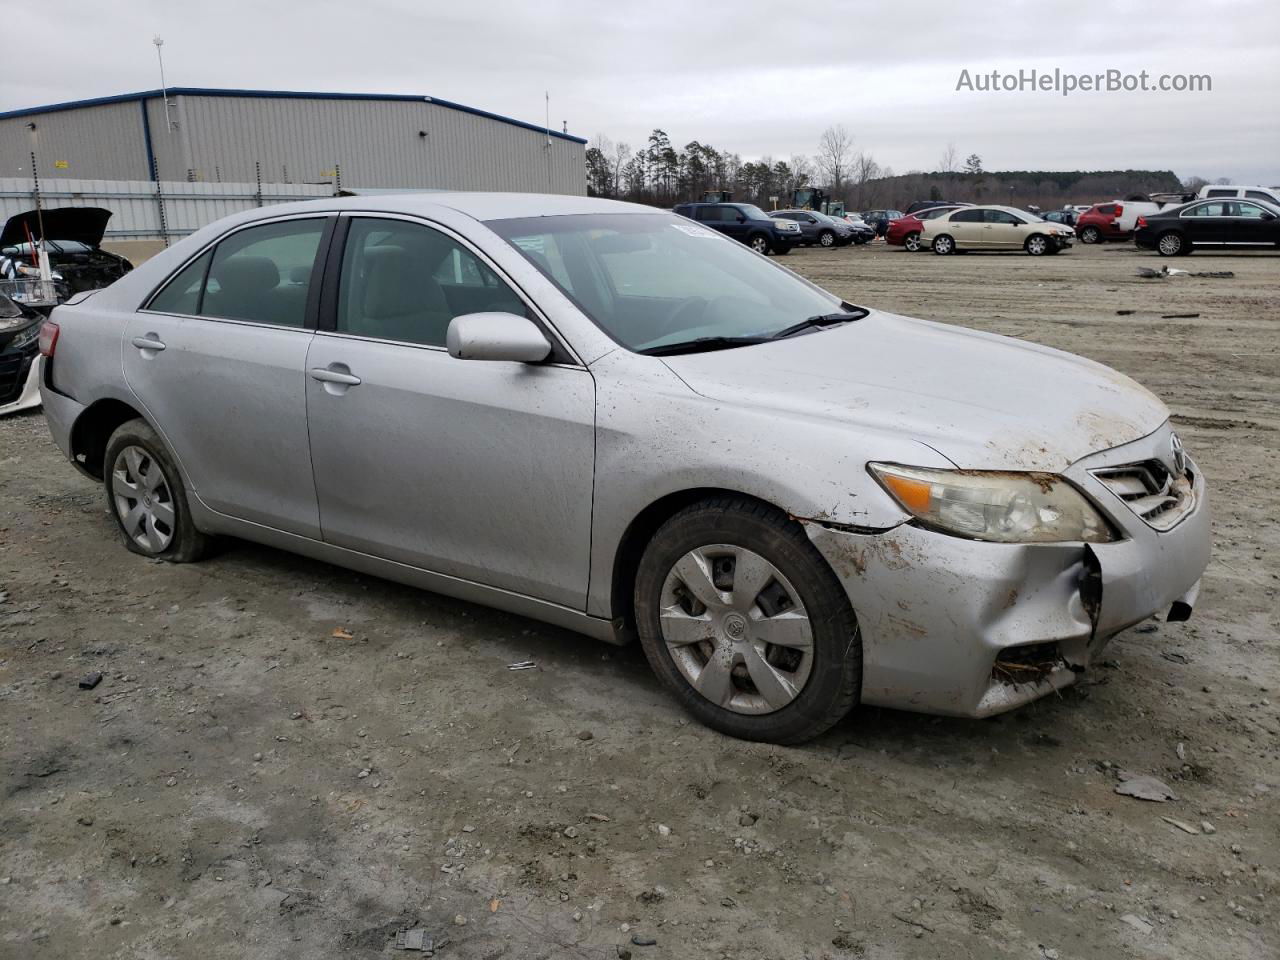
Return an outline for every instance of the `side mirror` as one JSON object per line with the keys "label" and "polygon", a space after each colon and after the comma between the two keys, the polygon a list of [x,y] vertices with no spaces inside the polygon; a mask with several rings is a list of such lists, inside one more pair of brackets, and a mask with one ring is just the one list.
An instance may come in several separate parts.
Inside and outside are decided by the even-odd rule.
{"label": "side mirror", "polygon": [[11,246],[0,249],[0,255],[8,257],[16,257],[18,254],[18,248]]}
{"label": "side mirror", "polygon": [[446,343],[449,354],[456,359],[521,362],[532,363],[544,360],[551,354],[551,344],[539,328],[527,318],[510,313],[486,312],[462,315],[452,319],[447,330]]}
{"label": "side mirror", "polygon": [[746,217],[740,213],[736,218],[737,223],[743,223],[746,221]]}

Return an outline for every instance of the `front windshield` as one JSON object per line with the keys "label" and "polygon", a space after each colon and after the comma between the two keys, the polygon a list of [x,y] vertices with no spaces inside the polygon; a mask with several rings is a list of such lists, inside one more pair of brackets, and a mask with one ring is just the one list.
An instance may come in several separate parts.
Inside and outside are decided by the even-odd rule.
{"label": "front windshield", "polygon": [[487,221],[486,225],[506,240],[616,341],[636,352],[704,338],[768,337],[809,318],[840,311],[842,301],[755,254],[744,245],[681,217],[665,214],[586,214]]}
{"label": "front windshield", "polygon": [[768,214],[759,207],[752,204],[741,204],[737,207],[750,219],[757,219],[755,220],[769,219]]}

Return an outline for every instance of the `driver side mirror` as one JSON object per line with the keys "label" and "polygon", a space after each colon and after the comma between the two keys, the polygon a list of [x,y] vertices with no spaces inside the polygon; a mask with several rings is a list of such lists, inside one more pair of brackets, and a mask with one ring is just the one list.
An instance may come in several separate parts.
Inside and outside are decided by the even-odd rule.
{"label": "driver side mirror", "polygon": [[739,223],[743,223],[746,221],[746,217],[742,214],[738,214],[735,219]]}
{"label": "driver side mirror", "polygon": [[541,330],[530,320],[525,317],[503,312],[485,312],[457,316],[451,320],[445,337],[448,354],[456,359],[534,363],[545,360],[551,353],[551,344]]}

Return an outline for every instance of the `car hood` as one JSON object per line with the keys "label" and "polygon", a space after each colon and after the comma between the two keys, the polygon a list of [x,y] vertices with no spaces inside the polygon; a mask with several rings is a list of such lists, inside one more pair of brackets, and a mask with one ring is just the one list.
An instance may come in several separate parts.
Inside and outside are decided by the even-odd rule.
{"label": "car hood", "polygon": [[[1101,364],[1057,350],[992,334],[874,311],[860,321],[773,343],[664,359],[692,390],[709,398],[797,415],[837,419],[867,432],[912,437],[965,469],[1002,469],[1059,472],[1086,455],[1135,440],[1156,431],[1169,416],[1165,404],[1135,381]],[[865,452],[875,458],[873,445]]]}
{"label": "car hood", "polygon": [[28,231],[33,238],[41,239],[78,241],[92,247],[99,247],[113,212],[102,208],[84,207],[71,207],[39,211],[31,210],[9,218],[0,234],[0,247],[26,242]]}

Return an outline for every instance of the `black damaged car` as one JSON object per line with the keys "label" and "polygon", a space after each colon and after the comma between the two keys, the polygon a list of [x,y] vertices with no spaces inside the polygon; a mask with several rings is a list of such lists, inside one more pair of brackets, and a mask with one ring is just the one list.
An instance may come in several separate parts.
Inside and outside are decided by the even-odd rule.
{"label": "black damaged car", "polygon": [[15,264],[17,278],[37,276],[31,241],[44,238],[52,270],[60,280],[61,300],[75,293],[105,287],[133,269],[132,263],[126,258],[102,249],[101,244],[112,213],[106,209],[91,207],[68,207],[40,211],[32,210],[11,217],[0,232],[0,253]]}
{"label": "black damaged car", "polygon": [[37,358],[39,335],[43,320],[42,315],[15,302],[0,291],[0,416],[40,405]]}

